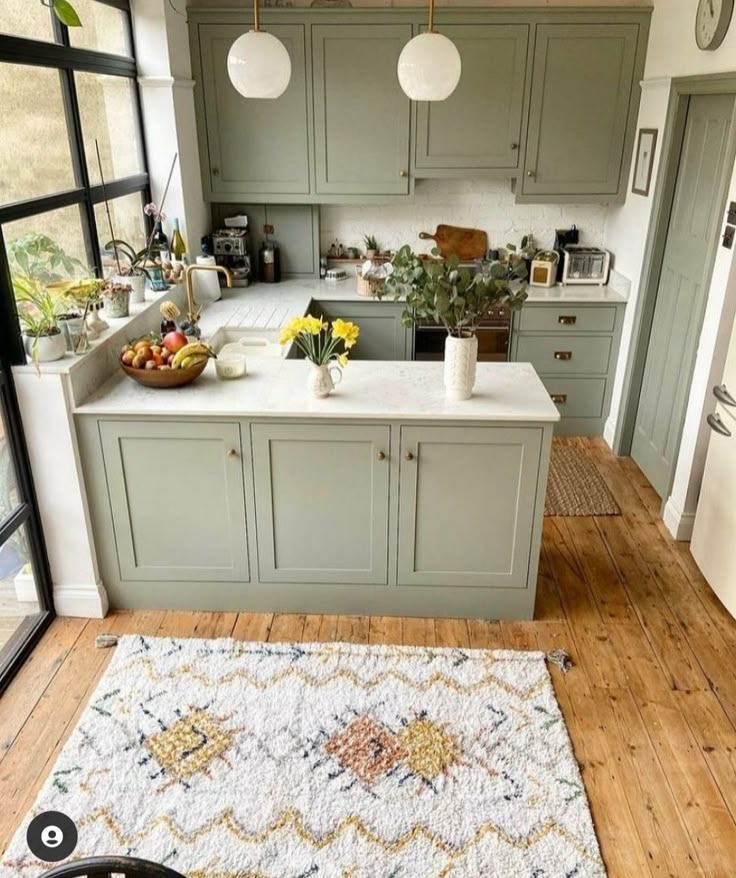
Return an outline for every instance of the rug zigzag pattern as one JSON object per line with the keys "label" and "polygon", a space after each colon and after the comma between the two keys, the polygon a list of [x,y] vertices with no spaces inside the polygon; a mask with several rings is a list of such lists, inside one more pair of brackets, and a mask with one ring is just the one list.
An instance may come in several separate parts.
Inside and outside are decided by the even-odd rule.
{"label": "rug zigzag pattern", "polygon": [[[605,874],[580,776],[542,654],[345,645],[283,645],[125,637],[32,810],[63,810],[79,827],[78,857],[98,852],[125,853],[166,863],[193,878],[390,878],[479,878],[501,873],[508,876],[537,874],[603,878]],[[0,878],[38,873],[43,866],[29,855],[24,840],[26,820],[0,863]]]}

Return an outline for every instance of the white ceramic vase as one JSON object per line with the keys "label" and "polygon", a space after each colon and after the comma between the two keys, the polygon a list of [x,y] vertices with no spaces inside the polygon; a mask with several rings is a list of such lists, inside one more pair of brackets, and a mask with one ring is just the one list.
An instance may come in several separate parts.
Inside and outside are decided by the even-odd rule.
{"label": "white ceramic vase", "polygon": [[465,400],[471,397],[475,383],[478,352],[478,340],[476,335],[469,334],[460,338],[448,335],[445,345],[444,372],[444,382],[447,398],[451,400]]}
{"label": "white ceramic vase", "polygon": [[39,363],[56,361],[64,357],[67,349],[66,338],[63,332],[60,330],[52,335],[42,335],[37,338],[30,336],[24,336],[24,346],[27,354],[35,361]]}
{"label": "white ceramic vase", "polygon": [[144,274],[134,274],[127,276],[115,276],[112,282],[130,286],[131,289],[129,303],[132,304],[142,304],[145,300],[145,287],[146,279]]}
{"label": "white ceramic vase", "polygon": [[311,363],[307,383],[307,387],[312,396],[316,398],[326,398],[334,389],[336,384],[340,383],[342,379],[342,373],[340,369],[334,362],[321,365]]}

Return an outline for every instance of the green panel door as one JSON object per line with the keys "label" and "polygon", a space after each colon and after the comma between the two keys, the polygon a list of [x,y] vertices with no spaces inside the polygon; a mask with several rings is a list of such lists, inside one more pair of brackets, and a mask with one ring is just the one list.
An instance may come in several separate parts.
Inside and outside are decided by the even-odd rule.
{"label": "green panel door", "polygon": [[356,323],[361,330],[357,345],[349,352],[352,360],[407,360],[412,358],[412,330],[403,326],[401,316],[405,306],[401,303],[355,302],[342,302],[315,300],[309,310],[316,316],[322,316],[329,320],[340,318]]}
{"label": "green panel door", "polygon": [[417,133],[415,151],[415,166],[420,174],[422,170],[518,168],[529,27],[525,25],[442,25],[442,33],[453,41],[460,52],[462,63],[462,75],[457,88],[447,100],[436,102],[420,102],[417,106]]}
{"label": "green panel door", "polygon": [[114,536],[121,580],[219,582],[247,581],[249,577],[242,459],[239,426],[235,424],[198,422],[102,421],[99,426],[114,529]]}
{"label": "green panel door", "polygon": [[527,195],[614,195],[618,193],[621,181],[628,121],[636,65],[639,28],[638,24],[544,24],[538,26],[534,61],[525,171],[522,180],[522,194]]}
{"label": "green panel door", "polygon": [[310,193],[308,129],[308,87],[305,46],[305,26],[300,24],[270,24],[265,28],[283,42],[291,58],[292,74],[290,83],[283,95],[276,99],[248,99],[239,94],[230,82],[227,70],[227,56],[234,40],[249,28],[242,25],[203,25],[199,26],[203,97],[201,104],[205,112],[206,150],[210,175],[204,174],[212,195],[285,194],[302,195]]}
{"label": "green panel door", "polygon": [[468,586],[498,588],[527,588],[535,509],[540,461],[542,430],[534,428],[432,427],[403,427],[401,434],[398,584],[405,586]]}
{"label": "green panel door", "polygon": [[260,582],[387,584],[388,516],[390,429],[386,426],[306,425],[292,424],[256,424],[252,426],[257,531]]}
{"label": "green panel door", "polygon": [[729,136],[734,109],[734,95],[697,95],[690,98],[675,189],[650,336],[631,451],[631,455],[661,497],[667,498],[676,464],[708,292],[708,278],[712,268],[722,217],[718,203],[721,180],[727,160]]}
{"label": "green panel door", "polygon": [[410,190],[408,172],[410,125],[410,102],[400,87],[396,73],[399,54],[412,35],[411,25],[406,24],[312,25],[316,170],[316,193],[324,194],[407,195]]}

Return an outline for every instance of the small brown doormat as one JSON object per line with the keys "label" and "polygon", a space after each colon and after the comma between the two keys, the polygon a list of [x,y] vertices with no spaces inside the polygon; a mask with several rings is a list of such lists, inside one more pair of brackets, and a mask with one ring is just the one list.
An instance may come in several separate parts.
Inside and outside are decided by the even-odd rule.
{"label": "small brown doormat", "polygon": [[585,451],[573,445],[563,445],[553,444],[545,507],[545,516],[592,516],[621,515],[620,509],[596,467]]}

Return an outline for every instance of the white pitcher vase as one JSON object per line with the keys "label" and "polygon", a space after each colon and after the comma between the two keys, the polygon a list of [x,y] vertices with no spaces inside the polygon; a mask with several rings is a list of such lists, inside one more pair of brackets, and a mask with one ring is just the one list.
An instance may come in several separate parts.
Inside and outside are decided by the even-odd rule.
{"label": "white pitcher vase", "polygon": [[339,367],[333,362],[327,363],[320,365],[310,362],[310,368],[307,383],[307,387],[312,396],[316,398],[325,398],[331,394],[335,387],[342,379],[342,373]]}
{"label": "white pitcher vase", "polygon": [[444,382],[447,398],[451,400],[464,400],[471,397],[475,383],[478,352],[478,340],[476,335],[468,333],[462,337],[448,336],[445,345],[444,372]]}

